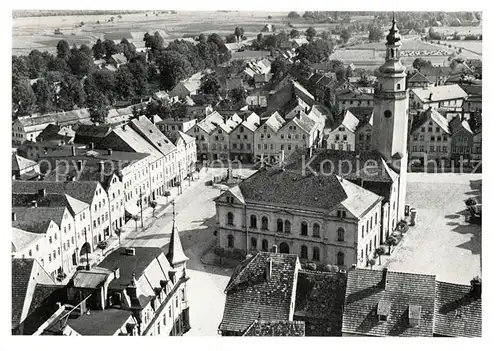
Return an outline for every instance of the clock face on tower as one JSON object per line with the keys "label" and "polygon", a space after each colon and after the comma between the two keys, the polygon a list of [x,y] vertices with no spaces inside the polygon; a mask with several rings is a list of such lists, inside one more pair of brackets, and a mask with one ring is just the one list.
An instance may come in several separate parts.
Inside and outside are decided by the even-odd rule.
{"label": "clock face on tower", "polygon": [[384,115],[387,119],[388,118],[392,117],[392,112],[390,110],[386,110],[384,111]]}

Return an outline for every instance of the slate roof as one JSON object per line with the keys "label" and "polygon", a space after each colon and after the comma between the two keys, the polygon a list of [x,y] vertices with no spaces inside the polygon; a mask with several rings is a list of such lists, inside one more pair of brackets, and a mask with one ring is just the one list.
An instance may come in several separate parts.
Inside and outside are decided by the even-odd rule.
{"label": "slate roof", "polygon": [[159,150],[163,155],[167,155],[174,151],[175,147],[155,125],[145,116],[141,116],[137,119],[132,119],[130,123],[135,127],[137,132],[140,134]]}
{"label": "slate roof", "polygon": [[[308,154],[308,150],[304,148],[299,148],[292,153],[286,160],[285,169],[298,171],[302,171],[302,156],[305,156],[305,160],[313,170],[319,171],[319,166],[323,161],[324,163],[323,169],[327,173],[332,171],[328,162],[324,162],[329,159],[333,164],[333,172],[338,175],[342,175],[345,178],[353,181],[360,178],[366,181],[392,183],[397,175],[394,171],[388,169],[387,164],[379,153],[373,151],[367,152],[343,151],[327,149],[313,149],[312,152],[314,159],[311,161]],[[359,160],[356,156],[359,155]]]}
{"label": "slate roof", "polygon": [[263,124],[270,128],[272,131],[277,132],[286,122],[281,116],[278,112],[274,112]]}
{"label": "slate roof", "polygon": [[306,336],[341,336],[342,322],[342,315],[346,285],[346,275],[341,273],[317,272],[304,270],[300,270],[298,274],[294,319],[306,321]]}
{"label": "slate roof", "polygon": [[117,64],[125,64],[127,63],[127,59],[124,54],[118,53],[111,55],[111,56]]}
{"label": "slate roof", "polygon": [[12,329],[16,328],[21,321],[26,295],[30,281],[33,268],[35,261],[34,259],[12,259]]}
{"label": "slate roof", "polygon": [[467,94],[458,84],[454,84],[452,85],[445,85],[433,86],[425,88],[412,88],[413,93],[424,103],[435,101],[449,100],[453,99],[466,98]]}
{"label": "slate roof", "polygon": [[66,207],[13,207],[11,211],[16,213],[16,221],[11,222],[13,227],[26,231],[36,233],[45,233],[47,230],[51,221],[53,221],[60,226]]}
{"label": "slate roof", "polygon": [[477,299],[472,296],[470,286],[437,281],[436,290],[435,316],[434,333],[444,336],[457,337],[481,337],[482,331],[482,302],[481,298]]}
{"label": "slate roof", "polygon": [[37,331],[39,327],[49,319],[58,309],[57,302],[61,303],[67,301],[66,290],[66,285],[36,284],[33,294],[27,317],[23,322],[23,335],[31,335]]}
{"label": "slate roof", "polygon": [[135,256],[125,255],[124,248],[120,248],[114,251],[104,258],[105,259],[98,264],[98,267],[113,270],[119,266],[120,272],[120,277],[111,281],[110,288],[112,284],[115,288],[124,288],[129,284],[134,273],[137,280],[142,276],[149,265],[163,252],[161,248],[149,247],[134,247],[135,251]]}
{"label": "slate roof", "polygon": [[[292,292],[295,284],[294,275],[299,266],[297,255],[287,254],[280,254],[265,252],[259,252],[258,254],[242,262],[234,271],[226,288],[226,301],[222,321],[219,327],[220,330],[239,332],[243,333],[259,316],[265,320],[276,320],[287,321],[291,319],[290,312],[292,301]],[[266,277],[266,265],[272,262],[270,277]]]}
{"label": "slate roof", "polygon": [[62,127],[59,125],[53,124],[49,124],[37,137],[36,139],[41,141],[43,140],[47,141],[50,140],[60,140],[68,142],[74,138],[75,132],[72,128],[68,127]]}
{"label": "slate roof", "polygon": [[[137,132],[129,126],[125,126],[125,128],[119,127],[114,129],[112,133],[113,134],[121,139],[128,147],[136,152],[149,154],[152,158],[155,161],[163,157],[162,153],[154,146],[151,144]],[[103,144],[110,145],[104,140]],[[166,139],[163,133],[163,139]],[[115,149],[115,147],[112,148]]]}
{"label": "slate roof", "polygon": [[[433,337],[434,313],[434,304],[436,296],[436,280],[434,275],[429,275],[366,269],[354,269],[348,273],[344,310],[342,332],[359,334],[367,336],[394,336],[417,337]],[[421,313],[418,325],[413,327],[409,325],[409,311],[410,305],[421,307]],[[388,312],[387,321],[380,321],[377,313]]]}
{"label": "slate roof", "polygon": [[65,182],[45,181],[12,181],[12,194],[33,194],[42,189],[46,189],[46,194],[66,194],[90,205],[94,197],[96,190],[100,183],[96,181],[85,181],[73,182],[69,181]]}
{"label": "slate roof", "polygon": [[301,111],[300,116],[301,117],[296,117],[294,118],[294,122],[304,131],[309,134],[311,134],[313,130],[316,125],[316,121],[315,121],[307,116],[306,114]]}
{"label": "slate roof", "polygon": [[467,131],[468,133],[473,134],[469,124],[465,119],[462,121],[460,116],[457,115],[451,120],[449,124],[450,128],[450,131],[452,135],[463,129]]}
{"label": "slate roof", "polygon": [[77,130],[75,133],[75,141],[78,141],[78,137],[81,136],[88,136],[96,138],[103,138],[113,131],[112,130],[109,126],[103,125],[81,125]]}
{"label": "slate roof", "polygon": [[90,114],[87,109],[83,108],[83,109],[53,113],[44,115],[36,116],[22,116],[17,119],[22,125],[26,127],[52,123],[57,123],[62,125],[66,124],[75,123],[83,120],[90,119]]}
{"label": "slate roof", "polygon": [[239,185],[245,201],[280,204],[288,206],[311,207],[326,210],[331,210],[347,199],[347,195],[339,179],[335,176],[315,175],[309,174],[304,176],[299,172],[284,171],[278,168],[271,168],[267,169],[262,169],[243,181]]}
{"label": "slate roof", "polygon": [[89,315],[84,314],[75,318],[69,318],[67,324],[78,333],[82,335],[109,336],[114,335],[126,322],[131,316],[133,312],[125,310],[112,308],[110,308],[103,310],[92,310]]}
{"label": "slate roof", "polygon": [[305,323],[301,321],[282,321],[278,320],[272,321],[256,320],[247,330],[242,336],[261,336],[265,337],[276,336],[291,336],[289,337],[298,336],[305,336]]}
{"label": "slate roof", "polygon": [[411,82],[426,83],[431,83],[428,78],[423,75],[423,74],[418,71],[407,81]]}
{"label": "slate roof", "polygon": [[355,132],[360,122],[358,118],[352,113],[348,110],[346,110],[342,118],[336,123],[332,129],[332,130],[337,128],[342,125],[346,128],[353,133]]}
{"label": "slate roof", "polygon": [[171,234],[168,248],[168,252],[166,256],[170,263],[174,265],[185,262],[189,259],[185,254],[182,245],[177,227],[175,223],[175,213],[174,215]]}

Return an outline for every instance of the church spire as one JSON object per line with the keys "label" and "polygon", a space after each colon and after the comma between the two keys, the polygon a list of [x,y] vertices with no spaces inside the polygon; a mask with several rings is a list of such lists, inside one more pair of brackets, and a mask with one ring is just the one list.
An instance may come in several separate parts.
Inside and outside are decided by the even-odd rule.
{"label": "church spire", "polygon": [[176,217],[175,208],[175,200],[172,204],[173,210],[173,218],[172,229],[167,257],[167,258],[171,264],[175,268],[176,265],[181,264],[187,261],[188,259],[185,254],[183,250],[177,227],[175,221],[175,215]]}
{"label": "church spire", "polygon": [[388,46],[399,45],[399,41],[401,40],[401,37],[399,33],[399,29],[398,29],[396,24],[397,22],[395,18],[395,14],[393,11],[392,27],[390,28],[389,33],[386,37],[387,42],[386,45]]}

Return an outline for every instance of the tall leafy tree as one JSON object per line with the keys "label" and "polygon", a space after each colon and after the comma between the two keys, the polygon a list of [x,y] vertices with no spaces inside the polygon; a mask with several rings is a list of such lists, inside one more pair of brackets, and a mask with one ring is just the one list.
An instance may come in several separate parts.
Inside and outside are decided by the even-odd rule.
{"label": "tall leafy tree", "polygon": [[221,87],[219,80],[216,74],[215,73],[211,73],[206,75],[202,77],[201,82],[200,90],[204,93],[207,94],[217,94],[219,91]]}
{"label": "tall leafy tree", "polygon": [[109,112],[109,106],[110,102],[105,95],[96,93],[95,92],[88,96],[87,101],[89,113],[93,122],[101,124],[104,123]]}
{"label": "tall leafy tree", "polygon": [[134,77],[130,71],[128,65],[122,65],[117,69],[115,76],[116,81],[115,85],[117,96],[123,99],[130,99],[135,97],[134,81]]}
{"label": "tall leafy tree", "polygon": [[103,43],[106,52],[105,57],[109,59],[111,56],[120,52],[121,47],[114,43],[112,40],[106,39]]}
{"label": "tall leafy tree", "polygon": [[193,70],[190,63],[185,56],[176,51],[169,50],[162,54],[159,59],[160,81],[160,85],[167,90],[171,90],[179,81],[188,77],[193,73]]}
{"label": "tall leafy tree", "polygon": [[66,111],[73,110],[75,107],[80,108],[85,105],[86,95],[84,90],[79,79],[75,76],[68,73],[64,74],[60,83],[60,90],[58,96],[57,104],[58,108]]}
{"label": "tall leafy tree", "polygon": [[12,83],[13,85],[17,83],[22,80],[30,78],[29,77],[29,66],[25,56],[12,56]]}
{"label": "tall leafy tree", "polygon": [[381,28],[377,26],[370,29],[368,38],[370,42],[378,42],[382,40],[384,36],[384,34]]}
{"label": "tall leafy tree", "polygon": [[69,58],[70,52],[70,47],[67,41],[65,40],[60,40],[57,45],[57,57],[61,59],[66,60]]}
{"label": "tall leafy tree", "polygon": [[35,94],[38,108],[40,113],[44,114],[55,110],[55,105],[56,95],[55,88],[53,84],[48,82],[46,79],[40,78],[33,86],[33,90]]}
{"label": "tall leafy tree", "polygon": [[305,33],[308,38],[314,38],[317,34],[317,32],[315,28],[311,27],[309,27],[306,31],[306,33]]}
{"label": "tall leafy tree", "polygon": [[97,60],[102,59],[105,55],[106,57],[106,48],[101,39],[98,39],[92,48],[94,58]]}
{"label": "tall leafy tree", "polygon": [[235,29],[234,34],[238,41],[240,41],[242,39],[243,35],[245,32],[245,31],[242,27],[238,26]]}
{"label": "tall leafy tree", "polygon": [[68,65],[72,72],[77,76],[82,77],[86,75],[90,72],[94,65],[92,57],[92,51],[85,45],[83,45],[78,49],[75,47],[72,48],[70,57],[68,61]]}
{"label": "tall leafy tree", "polygon": [[349,29],[346,28],[342,30],[340,34],[340,38],[342,39],[344,43],[347,43],[348,41],[351,37],[352,33],[350,29]]}
{"label": "tall leafy tree", "polygon": [[292,38],[296,38],[300,36],[300,32],[296,29],[292,29],[290,33],[290,37]]}
{"label": "tall leafy tree", "polygon": [[34,112],[36,104],[36,96],[27,78],[21,78],[14,83],[12,89],[12,110],[14,116],[23,116],[28,115]]}
{"label": "tall leafy tree", "polygon": [[29,78],[34,79],[39,77],[43,75],[47,70],[47,63],[48,65],[47,55],[45,55],[36,49],[31,51],[27,58],[28,69],[29,73]]}

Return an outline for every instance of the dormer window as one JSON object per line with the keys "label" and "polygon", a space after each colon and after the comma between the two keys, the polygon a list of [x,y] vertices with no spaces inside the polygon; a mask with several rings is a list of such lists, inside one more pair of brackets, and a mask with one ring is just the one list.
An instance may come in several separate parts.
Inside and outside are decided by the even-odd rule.
{"label": "dormer window", "polygon": [[388,320],[388,317],[390,313],[391,305],[389,301],[380,301],[377,306],[377,313],[379,321],[384,322]]}
{"label": "dormer window", "polygon": [[409,308],[408,312],[409,314],[409,325],[412,327],[418,326],[419,324],[420,319],[421,315],[421,306],[417,305],[410,305]]}

